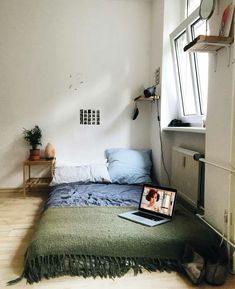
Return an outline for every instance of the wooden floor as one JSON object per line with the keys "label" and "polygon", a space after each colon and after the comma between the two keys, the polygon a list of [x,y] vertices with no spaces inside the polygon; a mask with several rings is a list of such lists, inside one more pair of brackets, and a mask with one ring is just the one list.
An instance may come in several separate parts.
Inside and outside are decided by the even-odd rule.
{"label": "wooden floor", "polygon": [[[0,193],[0,288],[6,288],[6,282],[15,278],[21,274],[23,266],[23,257],[28,244],[32,235],[36,224],[39,218],[45,197],[45,194],[31,194],[24,199],[20,193],[8,192]],[[80,288],[85,289],[98,288],[106,289],[110,288],[119,289],[154,289],[158,288],[169,289],[177,289],[196,288],[185,277],[175,273],[153,273],[145,272],[135,277],[132,271],[125,276],[121,278],[113,280],[109,279],[93,279],[91,278],[85,279],[78,277],[63,277],[42,281],[33,285],[26,284],[25,279],[19,283],[7,288],[39,288],[50,289],[55,288],[62,289]],[[231,289],[235,289],[235,276],[230,275],[225,284],[218,288]],[[203,283],[198,287],[205,289],[215,287]]]}

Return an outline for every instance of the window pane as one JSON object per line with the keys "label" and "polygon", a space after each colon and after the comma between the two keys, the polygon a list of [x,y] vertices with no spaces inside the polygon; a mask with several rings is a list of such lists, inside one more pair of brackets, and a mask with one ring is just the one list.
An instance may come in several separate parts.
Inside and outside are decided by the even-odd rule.
{"label": "window pane", "polygon": [[[196,67],[198,83],[198,87],[200,98],[200,104],[201,114],[206,114],[207,108],[207,103],[208,87],[208,83],[209,63],[209,57],[207,53],[195,53],[194,55],[196,63]],[[192,30],[193,36],[194,38],[198,36],[199,35],[205,35],[206,33],[206,21],[199,21],[192,25]]]}
{"label": "window pane", "polygon": [[201,0],[187,0],[188,6],[188,16],[197,8],[199,7]]}
{"label": "window pane", "polygon": [[186,44],[188,43],[187,39],[186,32],[183,32],[179,37],[175,39],[175,44],[177,63],[180,87],[182,102],[183,112],[185,116],[190,115],[195,115],[196,113],[195,94],[194,96],[193,84],[192,73],[190,63],[190,55],[189,53],[185,53],[183,49]]}
{"label": "window pane", "polygon": [[210,34],[210,31],[207,31],[207,25],[206,21],[202,20],[198,20],[193,24],[192,25],[192,32],[193,38],[195,38],[200,35],[205,35]]}

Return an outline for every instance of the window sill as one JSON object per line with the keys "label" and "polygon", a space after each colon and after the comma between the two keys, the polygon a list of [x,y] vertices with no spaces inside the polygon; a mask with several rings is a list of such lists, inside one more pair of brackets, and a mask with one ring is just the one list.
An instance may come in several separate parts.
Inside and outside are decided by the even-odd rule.
{"label": "window sill", "polygon": [[194,133],[205,134],[206,132],[206,128],[200,127],[167,127],[162,129],[164,130],[163,131],[169,132],[173,131],[171,132],[183,132]]}

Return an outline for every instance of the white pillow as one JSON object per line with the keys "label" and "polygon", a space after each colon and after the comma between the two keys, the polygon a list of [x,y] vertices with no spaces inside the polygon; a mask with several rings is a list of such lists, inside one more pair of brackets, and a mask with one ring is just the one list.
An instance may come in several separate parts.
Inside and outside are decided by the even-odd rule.
{"label": "white pillow", "polygon": [[105,164],[89,164],[91,165],[75,166],[59,166],[55,168],[55,172],[51,183],[49,184],[52,186],[64,183],[79,182],[85,182],[83,183],[92,182],[111,182],[109,174],[107,169],[107,165]]}

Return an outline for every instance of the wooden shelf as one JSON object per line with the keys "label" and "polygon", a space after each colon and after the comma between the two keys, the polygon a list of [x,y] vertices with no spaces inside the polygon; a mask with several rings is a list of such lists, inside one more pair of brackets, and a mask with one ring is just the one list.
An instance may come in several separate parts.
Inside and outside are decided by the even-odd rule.
{"label": "wooden shelf", "polygon": [[[53,176],[55,164],[55,158],[50,160],[46,159],[42,159],[33,161],[31,160],[25,160],[23,163],[23,190],[24,198],[26,195],[26,191],[34,187],[48,187],[50,182],[51,182]],[[35,167],[36,166],[44,166],[44,167],[48,166],[49,168],[49,176],[47,177],[31,177],[31,167]]]}
{"label": "wooden shelf", "polygon": [[148,97],[143,96],[139,96],[134,99],[135,102],[143,102],[141,101],[153,102],[159,99],[160,97],[158,94],[157,96],[153,96],[146,98]]}
{"label": "wooden shelf", "polygon": [[42,159],[31,161],[33,160],[26,160],[24,161],[24,165],[32,165],[30,166],[37,165],[46,165],[46,164],[50,165],[50,164],[55,162],[55,158],[51,159],[46,159],[40,158]]}
{"label": "wooden shelf", "polygon": [[233,41],[233,37],[212,36],[211,36],[200,35],[184,47],[184,51],[191,52],[215,52],[224,47],[230,47],[230,46]]}
{"label": "wooden shelf", "polygon": [[46,178],[33,178],[29,179],[26,181],[26,185],[31,186],[36,185],[40,185],[45,186],[43,185],[49,186],[47,185],[51,182],[52,178],[50,177]]}

